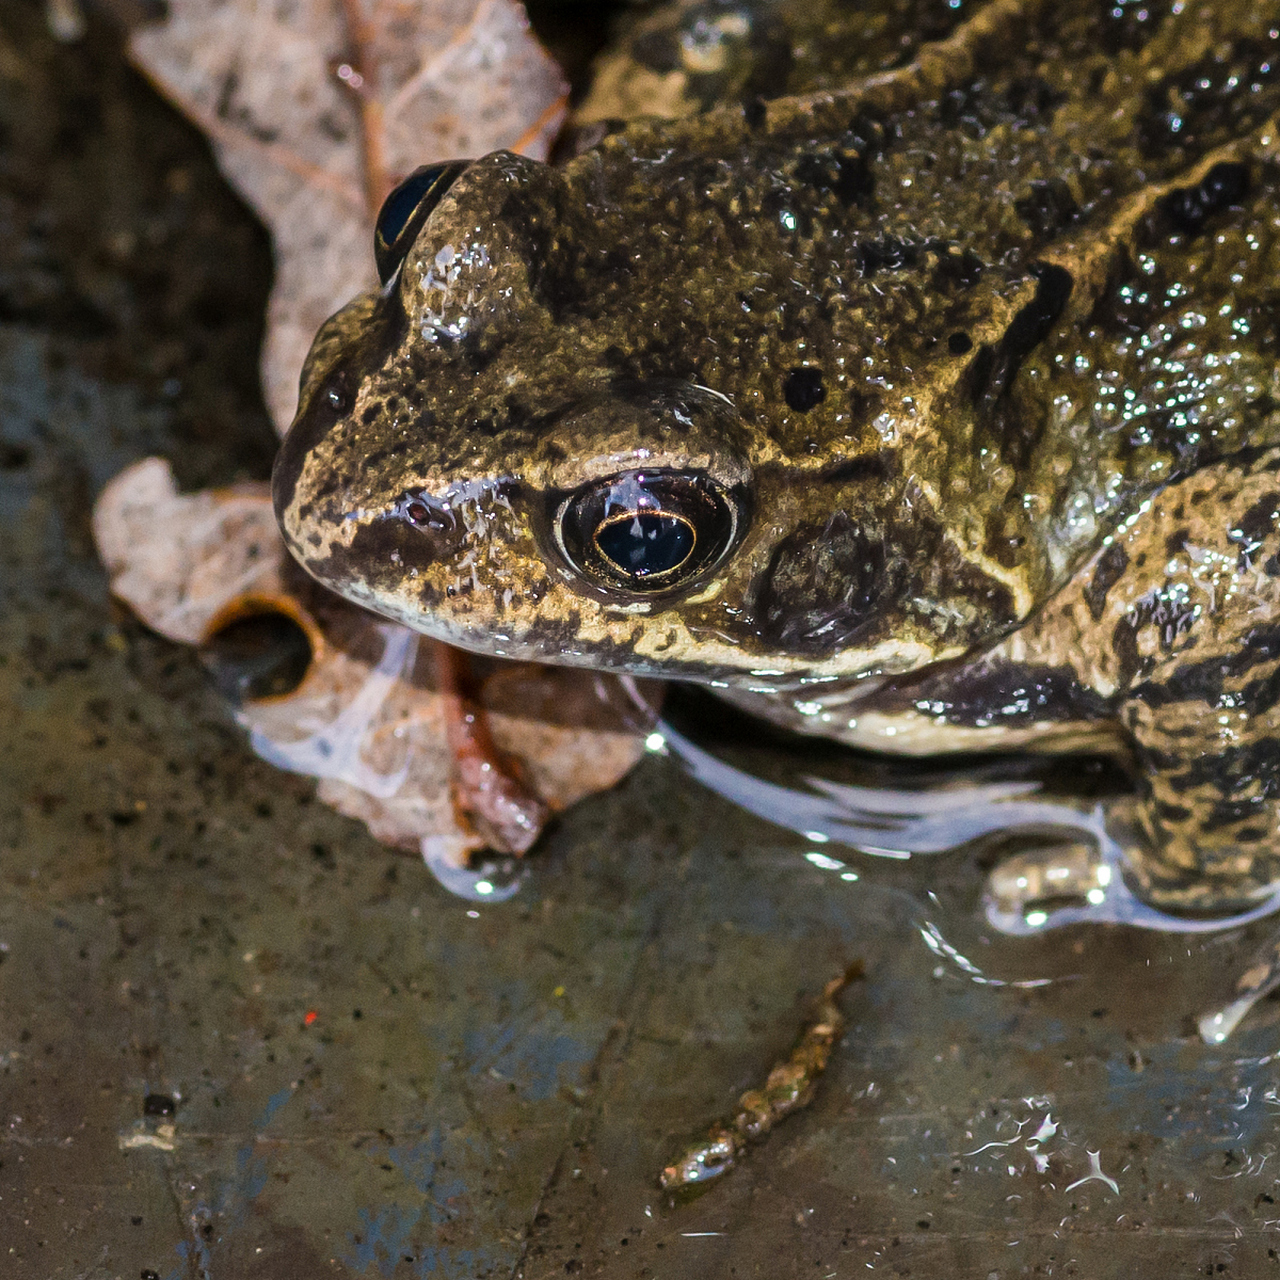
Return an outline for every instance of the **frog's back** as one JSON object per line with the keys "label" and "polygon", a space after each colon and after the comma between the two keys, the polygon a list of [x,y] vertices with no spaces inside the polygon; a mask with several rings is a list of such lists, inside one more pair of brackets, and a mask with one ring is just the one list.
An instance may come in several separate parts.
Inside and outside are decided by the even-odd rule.
{"label": "frog's back", "polygon": [[[798,504],[779,491],[774,509],[795,511],[798,544],[809,547],[831,513],[866,501],[829,480],[865,468],[919,481],[922,508],[948,529],[962,559],[1010,593],[1004,610],[1015,619],[1060,585],[1096,543],[1169,479],[1278,436],[1274,308],[1280,260],[1274,211],[1280,207],[1273,122],[1280,107],[1280,6],[1224,3],[1104,4],[905,5],[685,4],[640,22],[628,49],[633,81],[666,77],[657,103],[693,118],[621,132],[575,168],[609,183],[604,235],[632,245],[625,282],[591,271],[582,227],[567,228],[555,284],[594,318],[608,311],[611,288],[628,292],[625,325],[669,331],[669,349],[631,362],[638,377],[657,364],[733,396],[765,456],[789,478],[824,486]],[[667,247],[673,222],[685,227],[684,252]],[[608,79],[590,109],[607,115]],[[654,217],[655,194],[667,200],[668,217]],[[636,289],[647,261],[655,279]],[[712,90],[737,98],[716,107]]]}
{"label": "frog's back", "polygon": [[[715,67],[718,44],[770,30],[792,53],[772,83],[733,82],[730,102],[672,120],[634,121],[555,171],[493,156],[466,171],[407,256],[394,292],[367,317],[358,411],[323,431],[309,426],[317,398],[304,396],[295,452],[311,449],[326,512],[341,494],[344,545],[416,488],[510,481],[527,523],[463,577],[438,557],[409,583],[406,559],[341,556],[331,573],[378,572],[353,595],[462,640],[523,635],[509,650],[707,679],[765,668],[832,675],[901,670],[965,653],[1024,621],[1158,488],[1207,464],[1280,437],[1274,320],[1280,175],[1273,119],[1280,108],[1280,14],[1270,5],[1182,0],[1142,6],[1081,0],[859,6],[850,27],[842,6],[686,4],[678,45],[688,66]],[[624,455],[600,422],[639,422],[674,388],[703,387],[731,406],[708,437],[677,439],[670,414],[651,429],[668,470],[731,455],[719,473],[747,492],[731,539],[678,589],[611,597],[609,583],[584,579],[542,513]],[[852,83],[807,93],[824,37]],[[386,442],[404,429],[405,388],[424,436],[412,466]],[[466,291],[443,280],[436,255],[472,239]],[[322,578],[332,542],[312,527],[304,556]],[[634,40],[658,70],[671,61],[671,40]],[[463,326],[442,318],[464,295]]]}
{"label": "frog's back", "polygon": [[950,36],[976,6],[944,0],[901,0],[897,3],[848,3],[843,0],[678,0],[648,8],[627,10],[616,23],[610,48],[596,61],[588,93],[573,115],[579,124],[644,116],[683,117],[730,103],[843,90],[869,76],[897,69],[911,62],[922,47]]}

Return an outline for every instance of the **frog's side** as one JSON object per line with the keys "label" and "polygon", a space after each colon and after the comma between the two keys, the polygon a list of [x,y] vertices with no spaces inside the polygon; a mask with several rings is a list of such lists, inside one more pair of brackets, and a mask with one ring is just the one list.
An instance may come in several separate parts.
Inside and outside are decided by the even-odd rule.
{"label": "frog's side", "polygon": [[[794,96],[815,80],[812,57],[792,59],[787,97],[726,105],[679,120],[632,123],[557,170],[500,152],[467,167],[432,211],[385,291],[356,300],[319,334],[275,479],[277,510],[291,550],[318,579],[359,603],[473,650],[703,681],[803,729],[900,752],[1112,744],[1134,759],[1141,782],[1129,843],[1135,878],[1156,902],[1213,909],[1249,900],[1280,879],[1280,235],[1280,3],[991,0],[944,12],[935,40],[919,40],[920,15],[886,2],[858,10],[877,30],[849,87]],[[616,561],[649,547],[662,571],[637,578]],[[896,40],[911,59],[884,71]]]}

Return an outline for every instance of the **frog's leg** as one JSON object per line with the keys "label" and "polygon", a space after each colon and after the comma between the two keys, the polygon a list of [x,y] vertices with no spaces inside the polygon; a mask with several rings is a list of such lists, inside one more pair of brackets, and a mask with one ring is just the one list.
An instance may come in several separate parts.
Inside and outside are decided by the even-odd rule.
{"label": "frog's leg", "polygon": [[[871,682],[838,683],[767,696],[728,690],[731,701],[794,729],[836,738],[855,746],[910,755],[989,750],[1104,751],[1124,757],[1137,778],[1138,796],[1109,804],[1106,826],[1125,850],[1134,889],[1164,910],[1222,913],[1254,905],[1280,882],[1280,448],[1246,452],[1173,483],[1142,504],[1038,614],[1005,640],[969,661],[868,687]],[[1026,813],[1002,796],[964,828],[989,830],[1026,821]]]}
{"label": "frog's leg", "polygon": [[1133,743],[1139,793],[1131,806],[1117,805],[1107,824],[1126,849],[1135,888],[1151,903],[1169,910],[1219,912],[1255,902],[1280,882],[1280,450],[1270,448],[1210,466],[1163,490],[1140,509],[1032,623],[993,652],[992,658],[1070,667],[1080,685],[1110,703]]}

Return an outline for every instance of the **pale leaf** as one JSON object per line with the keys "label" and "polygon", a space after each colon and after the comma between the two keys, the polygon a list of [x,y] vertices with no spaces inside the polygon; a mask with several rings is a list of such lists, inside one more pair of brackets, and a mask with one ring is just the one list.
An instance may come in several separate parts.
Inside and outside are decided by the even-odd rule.
{"label": "pale leaf", "polygon": [[423,163],[477,156],[506,146],[542,159],[563,115],[566,91],[556,66],[530,35],[523,9],[515,0],[169,0],[167,19],[135,31],[130,46],[134,62],[209,136],[224,172],[273,233],[276,274],[262,359],[263,394],[279,431],[286,430],[296,406],[299,371],[312,338],[324,320],[357,293],[375,284],[371,226],[388,185]]}
{"label": "pale leaf", "polygon": [[[283,768],[321,778],[320,797],[341,811],[364,821],[384,843],[435,853],[459,863],[484,843],[458,821],[451,798],[451,760],[446,739],[443,701],[434,688],[426,640],[408,629],[382,621],[312,585],[290,561],[276,530],[265,484],[180,496],[167,463],[154,457],[132,465],[105,488],[94,511],[94,533],[114,591],[153,629],[175,640],[203,644],[228,621],[257,612],[282,612],[301,624],[311,643],[312,661],[297,689],[285,695],[244,703],[237,713],[260,756]],[[535,791],[553,812],[615,784],[641,757],[648,713],[625,682],[598,673],[503,663],[482,682],[480,700],[499,749],[516,758]]]}

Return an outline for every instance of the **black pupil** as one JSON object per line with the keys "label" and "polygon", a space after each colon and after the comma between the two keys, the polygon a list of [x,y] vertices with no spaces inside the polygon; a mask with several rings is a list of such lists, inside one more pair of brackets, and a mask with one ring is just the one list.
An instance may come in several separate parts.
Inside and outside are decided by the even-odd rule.
{"label": "black pupil", "polygon": [[695,540],[693,529],[684,519],[658,512],[636,512],[623,518],[611,520],[596,531],[595,540],[599,551],[620,570],[636,578],[642,578],[670,571],[683,563],[692,552]]}

